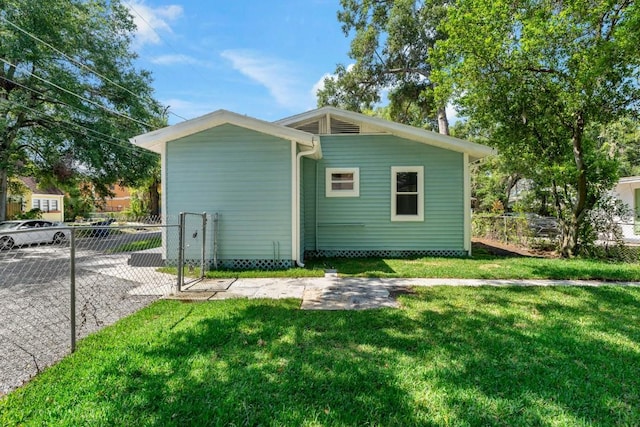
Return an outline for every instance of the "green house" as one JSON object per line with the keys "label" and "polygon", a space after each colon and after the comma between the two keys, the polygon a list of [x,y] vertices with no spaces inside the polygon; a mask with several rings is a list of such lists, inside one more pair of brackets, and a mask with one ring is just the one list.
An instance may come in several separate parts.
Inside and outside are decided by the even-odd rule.
{"label": "green house", "polygon": [[204,212],[218,216],[217,229],[206,233],[217,241],[207,245],[206,256],[225,266],[239,268],[260,267],[264,268],[285,267],[303,263],[306,256],[357,256],[463,255],[471,253],[471,221],[469,164],[494,153],[491,148],[429,131],[331,107],[324,107],[274,122],[268,122],[223,110],[132,138],[133,143],[162,155],[162,202],[165,217],[174,218],[181,212]]}

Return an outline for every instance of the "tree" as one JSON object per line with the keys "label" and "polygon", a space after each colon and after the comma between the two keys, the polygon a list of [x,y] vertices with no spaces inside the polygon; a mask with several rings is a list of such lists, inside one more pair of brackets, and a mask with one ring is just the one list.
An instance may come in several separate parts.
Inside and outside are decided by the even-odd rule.
{"label": "tree", "polygon": [[432,69],[428,52],[442,35],[436,29],[445,12],[444,1],[432,0],[401,0],[395,1],[373,0],[340,0],[343,10],[338,13],[338,20],[343,23],[343,30],[346,36],[355,31],[349,54],[356,62],[353,66],[338,65],[334,77],[327,78],[318,94],[318,105],[332,105],[351,110],[360,111],[371,108],[373,104],[380,101],[382,92],[388,91],[390,115],[393,120],[416,126],[439,129],[440,133],[448,134],[448,122],[445,110],[446,101],[436,103],[433,94]]}
{"label": "tree", "polygon": [[8,177],[24,173],[35,174],[65,186],[75,186],[79,180],[89,181],[101,195],[109,194],[108,185],[117,182],[133,186],[156,165],[157,155],[132,146],[128,141],[129,136],[158,128],[163,123],[161,106],[152,97],[151,79],[149,72],[136,70],[132,63],[136,56],[129,48],[135,27],[127,9],[117,0],[49,0],[45,4],[28,0],[0,0],[0,220],[5,216]]}
{"label": "tree", "polygon": [[440,99],[448,99],[453,93],[464,114],[491,132],[491,140],[515,171],[521,171],[525,177],[551,192],[555,213],[562,225],[561,253],[565,256],[575,255],[585,231],[589,212],[617,178],[617,164],[596,130],[638,109],[640,57],[640,14],[637,3],[624,0],[606,1],[575,0],[559,2],[540,0],[507,1],[503,0],[459,0],[450,9],[441,29],[448,37],[437,43],[432,54],[438,70],[433,76]]}
{"label": "tree", "polygon": [[619,171],[620,176],[636,176],[640,175],[640,125],[637,120],[630,117],[623,117],[615,122],[602,127],[594,129],[597,133],[594,137],[599,138],[603,143],[605,147],[609,151],[610,155],[617,158],[620,164]]}

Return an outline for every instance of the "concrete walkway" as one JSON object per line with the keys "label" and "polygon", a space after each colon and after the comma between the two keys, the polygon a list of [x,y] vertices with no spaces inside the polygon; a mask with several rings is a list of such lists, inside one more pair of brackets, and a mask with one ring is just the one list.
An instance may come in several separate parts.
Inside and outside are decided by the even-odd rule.
{"label": "concrete walkway", "polygon": [[410,287],[419,286],[611,286],[640,286],[640,282],[611,282],[564,280],[494,280],[472,279],[437,279],[415,278],[411,279],[349,278],[341,278],[334,274],[329,274],[321,278],[293,278],[223,279],[207,279],[184,287],[180,294],[165,296],[170,299],[191,300],[216,300],[234,298],[295,298],[303,300],[300,308],[310,310],[334,310],[367,309],[386,307],[399,307],[394,295],[410,292]]}

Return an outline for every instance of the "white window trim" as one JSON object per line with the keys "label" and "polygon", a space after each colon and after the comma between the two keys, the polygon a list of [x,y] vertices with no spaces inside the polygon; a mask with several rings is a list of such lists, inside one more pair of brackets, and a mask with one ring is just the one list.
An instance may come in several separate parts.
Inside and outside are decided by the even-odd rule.
{"label": "white window trim", "polygon": [[[391,168],[391,221],[420,222],[424,221],[424,166],[395,166]],[[417,173],[417,181],[418,211],[417,215],[396,215],[397,203],[397,184],[396,177],[398,172],[413,172]]]}
{"label": "white window trim", "polygon": [[[326,197],[359,197],[359,168],[355,167],[349,168],[326,168]],[[332,187],[332,174],[343,174],[345,173],[349,173],[353,174],[353,189],[349,190],[341,189],[343,190],[334,190]]]}

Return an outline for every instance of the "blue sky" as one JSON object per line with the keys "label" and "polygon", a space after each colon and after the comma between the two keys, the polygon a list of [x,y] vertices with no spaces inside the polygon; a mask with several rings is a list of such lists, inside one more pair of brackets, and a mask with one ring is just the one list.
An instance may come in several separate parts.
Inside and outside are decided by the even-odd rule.
{"label": "blue sky", "polygon": [[[133,47],[139,55],[139,67],[153,72],[156,97],[174,113],[190,119],[222,108],[270,121],[316,108],[315,90],[326,75],[332,73],[338,63],[350,64],[348,53],[350,39],[345,37],[336,16],[340,0],[282,0],[278,1],[230,0],[122,0],[130,9],[138,29]],[[181,122],[177,116],[170,115],[170,124]]]}

